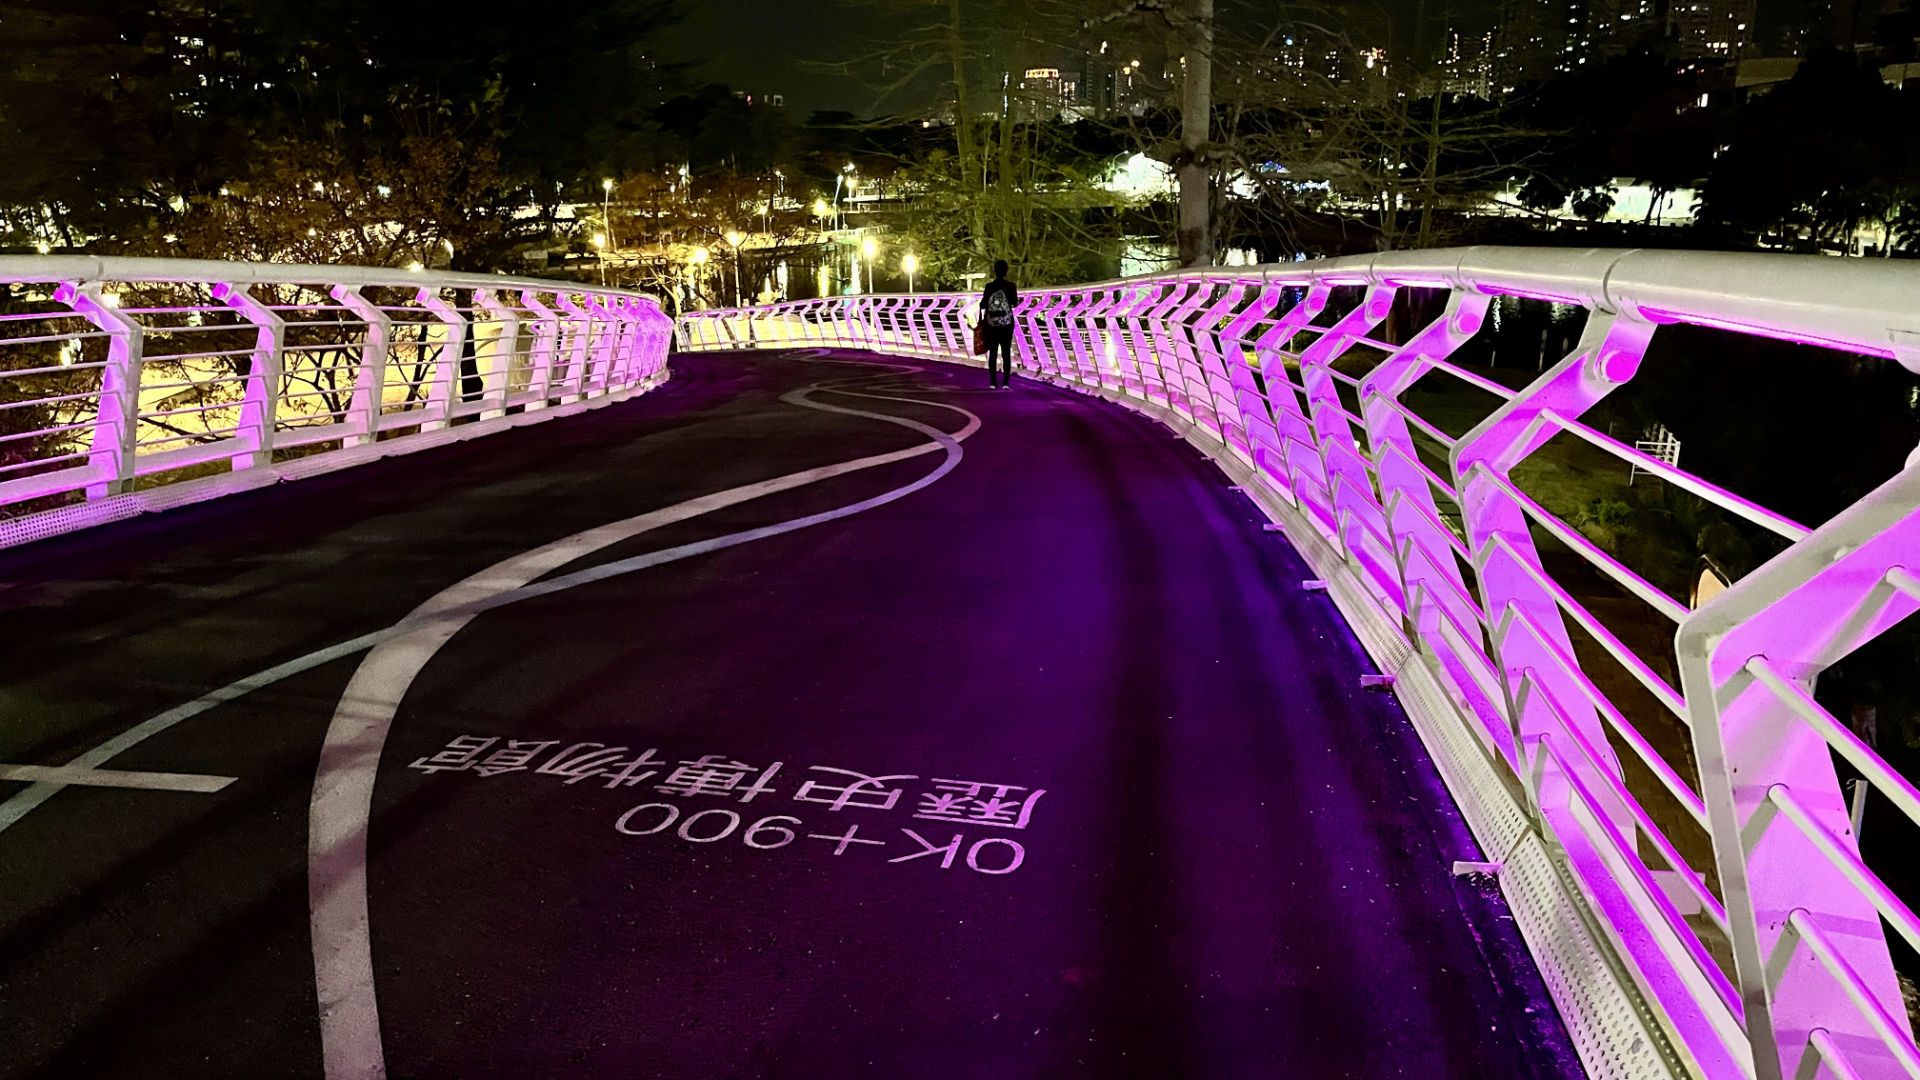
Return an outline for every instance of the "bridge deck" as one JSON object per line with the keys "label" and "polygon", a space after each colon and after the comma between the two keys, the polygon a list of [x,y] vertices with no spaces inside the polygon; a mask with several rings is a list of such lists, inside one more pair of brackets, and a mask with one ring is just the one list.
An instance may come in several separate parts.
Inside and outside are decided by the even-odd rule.
{"label": "bridge deck", "polygon": [[[393,1076],[1045,1076],[1560,1077],[1576,1066],[1498,900],[1447,871],[1472,845],[1393,701],[1357,689],[1366,664],[1323,595],[1301,593],[1302,565],[1205,461],[1161,429],[1116,408],[1043,386],[989,395],[976,371],[839,354],[683,357],[669,386],[636,402],[11,553],[0,582],[0,885],[0,1076],[349,1077],[383,1062]],[[924,452],[855,469],[795,474],[916,446]],[[743,501],[687,501],[793,476]],[[815,406],[908,418],[927,430]],[[441,617],[389,629],[430,603]]]}

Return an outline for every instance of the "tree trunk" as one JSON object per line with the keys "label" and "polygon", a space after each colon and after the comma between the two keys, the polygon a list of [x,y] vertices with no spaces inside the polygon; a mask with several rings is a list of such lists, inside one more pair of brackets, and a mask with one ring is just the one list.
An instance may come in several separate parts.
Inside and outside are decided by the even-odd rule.
{"label": "tree trunk", "polygon": [[946,43],[955,91],[955,115],[954,130],[959,167],[963,176],[973,174],[976,160],[979,166],[980,196],[971,200],[969,242],[978,255],[992,258],[992,240],[987,234],[982,204],[987,190],[987,161],[975,138],[966,49],[962,28],[962,0],[949,0]]}
{"label": "tree trunk", "polygon": [[1179,189],[1179,214],[1177,232],[1180,264],[1184,267],[1211,266],[1213,259],[1210,168],[1203,156],[1210,132],[1214,0],[1187,0],[1187,17],[1183,28],[1185,67],[1183,75],[1181,152],[1176,173]]}
{"label": "tree trunk", "polygon": [[1421,187],[1422,203],[1415,248],[1433,247],[1438,183],[1438,161],[1442,147],[1441,111],[1444,101],[1444,92],[1436,92],[1431,100]]}

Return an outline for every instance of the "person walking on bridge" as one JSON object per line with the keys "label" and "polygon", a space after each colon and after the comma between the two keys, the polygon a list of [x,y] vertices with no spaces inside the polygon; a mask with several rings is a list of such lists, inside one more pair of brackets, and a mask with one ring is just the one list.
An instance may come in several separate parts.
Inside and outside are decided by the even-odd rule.
{"label": "person walking on bridge", "polygon": [[[1014,311],[1018,303],[1018,292],[1008,278],[1009,265],[1004,259],[994,262],[994,279],[985,286],[980,307],[980,330],[984,340],[991,387],[995,389],[1011,389],[1011,346],[1015,328]],[[1001,367],[995,368],[996,353]]]}

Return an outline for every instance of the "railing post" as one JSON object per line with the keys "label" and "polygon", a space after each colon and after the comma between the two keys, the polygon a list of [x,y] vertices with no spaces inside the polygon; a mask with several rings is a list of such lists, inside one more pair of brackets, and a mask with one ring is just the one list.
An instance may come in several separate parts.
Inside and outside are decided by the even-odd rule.
{"label": "railing post", "polygon": [[1255,296],[1221,330],[1222,356],[1231,386],[1234,410],[1239,419],[1241,436],[1239,447],[1248,463],[1258,468],[1264,448],[1275,446],[1273,423],[1257,385],[1254,373],[1257,358],[1247,357],[1254,344],[1247,337],[1248,331],[1260,320],[1269,317],[1278,306],[1281,294],[1279,287],[1260,279],[1243,282],[1246,288],[1255,290]]}
{"label": "railing post", "polygon": [[[1245,299],[1248,288],[1247,283],[1235,280],[1226,283],[1224,291],[1211,303],[1187,312],[1184,318],[1192,343],[1195,361],[1203,387],[1208,396],[1208,408],[1213,420],[1213,432],[1220,441],[1231,446],[1230,428],[1240,426],[1236,400],[1220,343],[1221,327]],[[1219,288],[1219,279],[1208,279],[1209,288]]]}
{"label": "railing post", "polygon": [[426,411],[430,419],[421,424],[421,431],[433,431],[449,426],[461,397],[461,369],[468,331],[468,320],[432,287],[421,287],[415,301],[444,324],[445,337],[436,363]]}
{"label": "railing post", "polygon": [[86,489],[87,499],[99,499],[129,491],[136,474],[138,399],[145,336],[142,327],[105,297],[99,282],[66,282],[56,287],[54,300],[71,308],[93,326],[109,335],[87,465],[96,478]]}
{"label": "railing post", "polygon": [[475,361],[482,378],[484,407],[479,417],[483,420],[504,416],[510,386],[513,360],[517,352],[519,321],[518,312],[500,301],[492,289],[476,289],[473,293],[474,308],[485,313],[493,332],[487,337],[483,351],[477,327],[475,331]]}
{"label": "railing post", "polygon": [[348,432],[343,439],[343,447],[359,446],[376,441],[379,433],[384,401],[384,381],[390,355],[392,320],[386,313],[362,295],[357,287],[336,284],[330,288],[329,295],[345,309],[361,319],[365,326],[365,335],[355,367],[353,387],[347,416],[342,419]]}
{"label": "railing post", "polygon": [[562,352],[556,356],[556,361],[565,365],[556,378],[556,390],[563,399],[571,396],[575,401],[585,397],[587,371],[591,362],[592,320],[570,293],[555,293],[555,304],[563,317]]}
{"label": "railing post", "polygon": [[246,450],[231,457],[232,468],[238,470],[271,464],[277,423],[278,402],[283,388],[284,338],[284,319],[251,295],[246,286],[223,282],[212,284],[213,299],[238,312],[257,329],[255,351],[250,355],[239,427]]}
{"label": "railing post", "polygon": [[[1388,316],[1397,288],[1387,284],[1369,285],[1361,301],[1300,353],[1301,377],[1318,452],[1318,478],[1324,486],[1324,514],[1338,548],[1365,571],[1363,578],[1396,620],[1404,608],[1404,597],[1399,594],[1394,556],[1390,550],[1368,551],[1366,524],[1380,525],[1380,509],[1365,459],[1361,453],[1330,365]],[[1363,520],[1357,535],[1353,519]]]}
{"label": "railing post", "polygon": [[547,408],[552,398],[553,369],[561,335],[561,321],[559,315],[541,301],[540,294],[531,289],[522,292],[522,307],[533,314],[535,321],[533,332],[535,343],[531,354],[530,390],[532,398],[526,407],[527,412]]}
{"label": "railing post", "polygon": [[1920,598],[1896,588],[1889,570],[1920,567],[1920,466],[1902,472],[1692,613],[1676,632],[1676,652],[1733,948],[1736,976],[1759,1080],[1795,1076],[1815,1031],[1823,1029],[1845,1054],[1855,1076],[1873,1078],[1911,1075],[1885,1047],[1864,1013],[1788,924],[1795,912],[1811,921],[1860,981],[1859,989],[1902,1035],[1912,1033],[1879,911],[1805,832],[1777,810],[1778,795],[1787,794],[1814,824],[1857,858],[1858,844],[1827,740],[1755,674],[1756,669],[1808,697],[1819,673],[1912,616]]}
{"label": "railing post", "polygon": [[637,380],[640,363],[640,355],[645,337],[645,324],[637,303],[628,297],[612,297],[607,302],[614,316],[618,330],[615,349],[616,359],[608,381],[610,389],[628,385]]}
{"label": "railing post", "polygon": [[590,370],[584,374],[582,389],[584,397],[605,395],[611,383],[611,373],[618,355],[620,324],[603,296],[591,295],[585,308],[591,330],[590,353],[592,357]]}
{"label": "railing post", "polygon": [[[1484,294],[1455,288],[1449,294],[1441,315],[1408,339],[1363,379],[1358,392],[1382,507],[1384,529],[1393,545],[1407,602],[1405,630],[1411,640],[1430,650],[1441,637],[1440,616],[1412,603],[1415,588],[1430,574],[1445,579],[1442,587],[1428,591],[1429,601],[1443,605],[1461,627],[1478,627],[1479,615],[1466,604],[1466,579],[1457,560],[1454,535],[1443,527],[1440,509],[1406,419],[1393,405],[1432,369],[1430,362],[1447,358],[1480,331],[1492,298]],[[1504,700],[1486,704],[1504,707]]]}
{"label": "railing post", "polygon": [[[1511,728],[1502,738],[1514,771],[1525,779],[1536,812],[1565,803],[1565,783],[1552,771],[1533,770],[1528,764],[1530,749],[1538,738],[1568,726],[1594,749],[1615,778],[1621,774],[1601,716],[1575,680],[1561,669],[1552,653],[1576,655],[1557,599],[1514,560],[1538,571],[1541,563],[1526,513],[1503,488],[1515,466],[1546,443],[1559,430],[1542,416],[1547,410],[1571,422],[1633,377],[1651,339],[1653,325],[1627,315],[1592,311],[1575,351],[1461,437],[1451,452],[1451,479],[1460,496],[1467,544],[1473,554],[1482,610],[1489,626],[1493,658],[1503,672]],[[1626,836],[1636,835],[1637,827],[1628,811],[1607,794],[1613,787],[1597,779],[1588,785],[1605,804],[1608,817]],[[1520,618],[1548,640],[1540,641],[1529,631],[1513,632]],[[1551,694],[1521,691],[1528,679]]]}
{"label": "railing post", "polygon": [[[1269,409],[1277,439],[1272,466],[1263,471],[1281,481],[1289,497],[1303,507],[1316,506],[1301,494],[1296,456],[1304,451],[1317,474],[1320,451],[1286,363],[1286,348],[1301,329],[1326,308],[1332,287],[1316,282],[1306,287],[1300,300],[1280,316],[1255,344]],[[1257,465],[1263,457],[1256,451]]]}

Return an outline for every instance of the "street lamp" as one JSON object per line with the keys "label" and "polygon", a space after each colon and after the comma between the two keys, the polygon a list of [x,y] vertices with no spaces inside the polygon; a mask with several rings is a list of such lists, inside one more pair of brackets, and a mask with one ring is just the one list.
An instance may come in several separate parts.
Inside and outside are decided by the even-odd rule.
{"label": "street lamp", "polygon": [[744,306],[741,284],[740,255],[739,248],[745,238],[743,233],[736,229],[730,229],[723,235],[733,251],[733,265],[735,289],[735,304],[738,308]]}
{"label": "street lamp", "polygon": [[865,261],[865,279],[866,291],[870,293],[874,291],[873,272],[872,266],[873,260],[878,251],[878,243],[873,237],[869,236],[862,240],[861,250]]}
{"label": "street lamp", "polygon": [[820,232],[825,233],[827,221],[833,210],[824,197],[815,198],[812,209],[814,214],[819,221]]}
{"label": "street lamp", "polygon": [[909,252],[902,257],[901,267],[909,279],[909,293],[913,293],[915,289],[915,279],[919,265],[919,260],[916,254]]}
{"label": "street lamp", "polygon": [[607,234],[605,239],[610,246],[613,242],[613,228],[610,215],[610,199],[611,193],[615,186],[615,181],[611,178],[604,178],[602,182],[603,196],[603,222]]}
{"label": "street lamp", "polygon": [[607,245],[607,235],[603,232],[595,232],[591,238],[591,242],[596,251],[601,286],[605,286],[607,282],[604,252]]}

